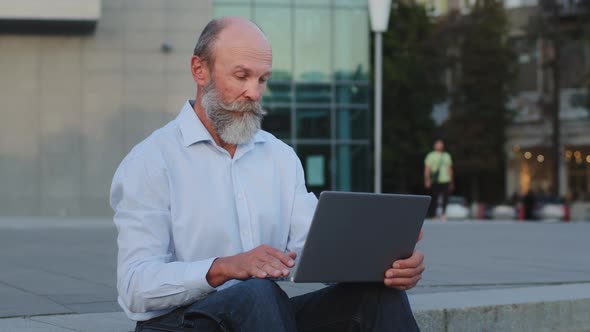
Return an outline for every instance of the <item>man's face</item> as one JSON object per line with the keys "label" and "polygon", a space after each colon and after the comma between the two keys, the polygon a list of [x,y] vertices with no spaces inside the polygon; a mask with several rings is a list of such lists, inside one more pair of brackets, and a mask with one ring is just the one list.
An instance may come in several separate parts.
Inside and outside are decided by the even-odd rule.
{"label": "man's face", "polygon": [[246,32],[237,25],[224,29],[214,47],[214,62],[210,67],[210,80],[203,90],[202,105],[211,121],[219,137],[225,142],[231,144],[243,144],[251,140],[253,136],[260,127],[264,113],[259,102],[266,87],[266,83],[271,74],[272,58],[272,52],[270,46],[264,36],[255,31]]}
{"label": "man's face", "polygon": [[220,92],[217,88],[214,80],[211,80],[209,84],[205,86],[201,102],[219,137],[225,142],[229,144],[243,144],[249,142],[256,132],[261,126],[261,122],[265,113],[262,109],[259,101],[245,100],[242,99],[227,103],[224,100]]}
{"label": "man's face", "polygon": [[444,150],[444,145],[443,141],[439,140],[435,142],[434,146],[435,150],[440,152]]}

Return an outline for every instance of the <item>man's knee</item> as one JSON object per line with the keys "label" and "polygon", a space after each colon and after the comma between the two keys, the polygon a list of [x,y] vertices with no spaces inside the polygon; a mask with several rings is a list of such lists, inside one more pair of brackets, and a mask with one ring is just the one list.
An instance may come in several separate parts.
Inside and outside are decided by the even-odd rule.
{"label": "man's knee", "polygon": [[376,306],[382,305],[386,303],[404,306],[408,304],[406,292],[387,287],[380,283],[351,283],[347,284],[342,284],[338,286],[345,288],[342,290],[350,297],[357,298],[363,305]]}
{"label": "man's knee", "polygon": [[406,292],[398,289],[387,287],[379,283],[375,283],[377,284],[372,284],[368,287],[366,291],[380,298],[380,302],[387,301],[399,302],[400,304],[404,305],[408,303]]}
{"label": "man's knee", "polygon": [[284,326],[294,326],[295,323],[290,302],[288,297],[284,291],[273,281],[262,279],[253,279],[243,282],[235,286],[235,300],[234,305],[238,305],[241,309],[231,313],[227,316],[234,326],[249,327],[245,330],[258,331],[273,331],[284,330]]}
{"label": "man's knee", "polygon": [[288,297],[284,291],[273,281],[265,279],[259,279],[255,278],[242,282],[240,285],[240,292],[246,297],[248,302],[255,302],[251,305],[258,304],[282,302],[288,301]]}

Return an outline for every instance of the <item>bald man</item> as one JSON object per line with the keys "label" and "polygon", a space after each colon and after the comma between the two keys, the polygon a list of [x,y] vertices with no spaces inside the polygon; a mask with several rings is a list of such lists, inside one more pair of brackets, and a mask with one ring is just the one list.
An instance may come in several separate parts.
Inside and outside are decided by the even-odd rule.
{"label": "bald man", "polygon": [[424,269],[422,253],[416,251],[409,259],[393,262],[391,269],[384,271],[383,284],[340,284],[290,299],[269,277],[287,276],[305,241],[317,200],[306,188],[301,163],[291,148],[260,128],[264,113],[259,102],[271,74],[272,56],[271,46],[262,31],[250,21],[238,18],[222,18],[211,21],[205,28],[196,45],[190,69],[197,88],[196,99],[187,101],[176,118],[133,148],[116,171],[112,184],[110,198],[118,233],[118,268],[117,275],[118,301],[130,319],[137,321],[136,331],[346,331],[350,330],[399,331],[414,331],[418,329],[404,291],[416,285]]}

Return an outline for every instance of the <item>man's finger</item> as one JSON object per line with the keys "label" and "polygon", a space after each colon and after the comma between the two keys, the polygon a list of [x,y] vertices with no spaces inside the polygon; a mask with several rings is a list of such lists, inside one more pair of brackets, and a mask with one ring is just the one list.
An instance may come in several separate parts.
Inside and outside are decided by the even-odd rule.
{"label": "man's finger", "polygon": [[281,274],[286,276],[289,272],[289,267],[282,263],[280,260],[269,254],[267,254],[265,258],[267,264],[271,266],[276,270],[280,271]]}
{"label": "man's finger", "polygon": [[265,271],[261,269],[255,267],[250,270],[249,273],[252,277],[261,278],[266,278],[268,275],[269,274]]}
{"label": "man's finger", "polygon": [[397,269],[408,268],[414,268],[418,266],[423,263],[424,258],[424,254],[421,252],[417,250],[416,249],[410,258],[399,260],[394,262],[392,266]]}
{"label": "man's finger", "polygon": [[266,247],[266,252],[271,255],[278,259],[285,265],[288,267],[292,267],[294,264],[294,259],[292,258],[287,254],[277,249],[272,247],[268,247],[267,249]]}
{"label": "man's finger", "polygon": [[421,241],[423,237],[423,230],[420,230],[420,231],[417,242]]}
{"label": "man's finger", "polygon": [[268,276],[276,277],[280,277],[283,273],[283,271],[284,270],[275,268],[272,264],[264,263],[264,264],[258,267],[258,269],[264,272],[264,278]]}
{"label": "man's finger", "polygon": [[266,273],[267,271],[267,274],[273,277],[279,277],[283,275],[283,270],[276,269],[271,266],[267,266]]}
{"label": "man's finger", "polygon": [[416,275],[420,275],[424,272],[425,268],[425,264],[420,264],[419,266],[415,268],[401,269],[388,269],[385,274],[386,279],[387,278],[403,278],[412,277]]}
{"label": "man's finger", "polygon": [[405,286],[406,287],[414,287],[418,282],[421,278],[421,276],[414,276],[416,277],[408,278],[386,278],[384,279],[384,283],[386,286],[393,287]]}

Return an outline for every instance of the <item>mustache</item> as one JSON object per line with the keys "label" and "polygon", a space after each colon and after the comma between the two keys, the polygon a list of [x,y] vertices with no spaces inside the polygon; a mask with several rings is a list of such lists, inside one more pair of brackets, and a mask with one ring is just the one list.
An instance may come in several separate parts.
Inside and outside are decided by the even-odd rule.
{"label": "mustache", "polygon": [[254,114],[255,115],[263,116],[267,114],[267,113],[262,107],[261,103],[257,101],[240,100],[228,103],[222,102],[224,101],[219,100],[219,106],[227,111],[245,113],[245,112]]}
{"label": "mustache", "polygon": [[262,107],[261,103],[257,101],[243,100],[238,100],[231,102],[225,102],[223,98],[219,92],[216,88],[215,84],[212,80],[204,89],[204,95],[212,97],[211,100],[215,104],[215,108],[220,109],[227,111],[233,112],[250,113],[259,117],[264,117],[267,113]]}

